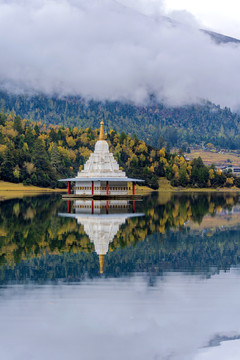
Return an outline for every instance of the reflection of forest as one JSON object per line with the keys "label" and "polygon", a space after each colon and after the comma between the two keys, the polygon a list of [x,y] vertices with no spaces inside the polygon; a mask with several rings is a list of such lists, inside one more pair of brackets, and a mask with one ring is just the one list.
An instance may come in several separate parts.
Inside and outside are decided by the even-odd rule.
{"label": "reflection of forest", "polygon": [[[217,214],[227,214],[227,219],[231,218],[231,212],[239,203],[237,194],[197,194],[165,195],[155,193],[136,203],[136,211],[145,213],[144,217],[129,218],[125,224],[121,226],[110,245],[108,254],[105,261],[105,273],[117,274],[134,271],[149,271],[158,272],[166,268],[176,268],[200,269],[205,266],[216,265],[224,268],[238,263],[240,241],[236,227],[238,220],[237,216],[232,228],[227,231],[221,231],[221,223],[219,219],[216,228],[211,229],[211,237],[206,236],[209,232],[204,233],[202,226],[197,234],[191,231],[191,223],[196,229],[196,224],[202,224],[204,217],[215,219],[224,218]],[[66,203],[61,201],[60,196],[43,196],[2,202],[0,209],[0,259],[2,280],[8,275],[26,278],[43,277],[51,278],[66,277],[74,278],[86,272],[90,275],[98,274],[99,269],[93,244],[85,233],[83,226],[78,224],[75,219],[58,217],[57,213],[66,211]]]}

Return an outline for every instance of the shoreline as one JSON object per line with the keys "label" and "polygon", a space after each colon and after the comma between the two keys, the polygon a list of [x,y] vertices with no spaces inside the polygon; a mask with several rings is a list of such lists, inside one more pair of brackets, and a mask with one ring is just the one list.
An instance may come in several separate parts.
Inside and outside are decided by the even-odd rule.
{"label": "shoreline", "polygon": [[199,192],[199,193],[204,192],[240,192],[240,188],[178,188],[168,189],[163,189],[159,188],[159,189],[155,191],[162,192]]}
{"label": "shoreline", "polygon": [[34,186],[30,185],[31,186],[26,186],[21,183],[17,184],[18,183],[13,183],[2,181],[0,181],[0,201],[1,201],[18,198],[22,198],[25,196],[36,196],[42,194],[58,193],[62,193],[68,191],[65,189],[55,189],[39,187]]}
{"label": "shoreline", "polygon": [[[68,189],[55,189],[38,187],[30,185],[31,186],[26,186],[21,183],[19,184],[1,181],[0,182],[0,201],[2,201],[17,198],[22,198],[25,196],[35,196],[43,194],[58,193],[66,193]],[[235,188],[237,187],[231,188],[183,188],[173,187],[169,184],[165,183],[166,186],[160,186],[159,189],[152,189],[147,187],[141,186],[136,186],[136,195],[147,195],[153,192],[162,193],[210,193],[208,192],[215,193],[236,193],[240,192],[240,188]]]}
{"label": "shoreline", "polygon": [[136,186],[136,193],[139,194],[147,194],[153,192],[176,192],[180,193],[185,192],[200,192],[198,193],[205,192],[240,192],[240,188],[235,187],[213,188],[191,188],[175,187],[175,188],[170,185],[169,186],[165,186],[161,187],[161,185],[158,189],[154,189],[146,188],[145,190],[143,186],[140,187]]}

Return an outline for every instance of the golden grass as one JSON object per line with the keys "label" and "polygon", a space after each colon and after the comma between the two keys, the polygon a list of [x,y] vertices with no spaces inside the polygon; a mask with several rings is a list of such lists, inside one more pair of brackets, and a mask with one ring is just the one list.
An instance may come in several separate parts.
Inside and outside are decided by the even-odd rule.
{"label": "golden grass", "polygon": [[144,186],[136,185],[136,194],[147,194],[153,191],[154,191],[154,190],[146,186]]}
{"label": "golden grass", "polygon": [[[187,157],[192,160],[192,159],[197,158],[200,156],[205,164],[208,165],[214,164],[217,165],[225,165],[227,164],[235,166],[240,166],[240,155],[233,152],[224,152],[224,154],[201,150],[192,150],[190,154],[187,154]],[[228,161],[227,160],[231,160],[231,163]]]}
{"label": "golden grass", "polygon": [[57,189],[43,188],[30,185],[31,186],[25,186],[21,183],[17,184],[3,181],[0,181],[0,200],[10,199],[15,198],[21,198],[27,195],[28,196],[32,196],[37,195],[40,193],[61,192],[67,191],[64,189]]}
{"label": "golden grass", "polygon": [[155,190],[149,187],[145,186],[136,185],[136,194],[147,194],[154,191],[163,192],[176,191],[177,188],[172,187],[170,183],[170,181],[163,177],[162,176],[159,180],[159,189],[157,190]]}
{"label": "golden grass", "polygon": [[170,181],[168,180],[164,177],[160,177],[159,180],[158,185],[159,183],[159,187],[158,191],[176,191],[177,188],[176,188],[172,186],[171,185]]}
{"label": "golden grass", "polygon": [[62,191],[62,189],[54,189],[39,187],[31,185],[27,186],[25,186],[21,183],[19,183],[19,184],[2,181],[0,181],[0,191],[37,191],[37,192],[41,191],[47,192],[58,191]]}

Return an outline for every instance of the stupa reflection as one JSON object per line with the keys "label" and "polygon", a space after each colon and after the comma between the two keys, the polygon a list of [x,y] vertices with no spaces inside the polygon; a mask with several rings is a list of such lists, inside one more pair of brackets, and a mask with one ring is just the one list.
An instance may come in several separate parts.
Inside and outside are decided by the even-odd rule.
{"label": "stupa reflection", "polygon": [[78,224],[83,225],[85,233],[89,236],[90,241],[94,243],[95,251],[98,255],[101,275],[103,274],[104,257],[108,251],[109,245],[113,240],[116,234],[118,233],[120,226],[124,224],[128,218],[144,216],[144,213],[139,213],[135,212],[135,201],[130,202],[126,200],[77,200],[72,203],[68,201],[68,213],[58,213],[59,216],[75,218]]}

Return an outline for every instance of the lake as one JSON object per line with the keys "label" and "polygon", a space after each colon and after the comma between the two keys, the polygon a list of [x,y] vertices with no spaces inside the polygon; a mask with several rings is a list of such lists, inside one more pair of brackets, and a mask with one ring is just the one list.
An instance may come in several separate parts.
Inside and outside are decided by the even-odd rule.
{"label": "lake", "polygon": [[72,359],[91,360],[95,359],[184,360],[232,360],[240,358],[240,195],[236,193],[159,193],[155,192],[139,201],[63,201],[60,195],[44,195],[0,202],[0,349],[1,359],[8,360]]}

